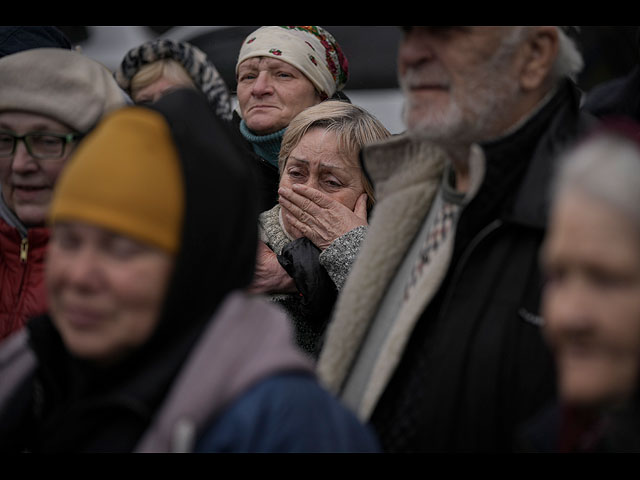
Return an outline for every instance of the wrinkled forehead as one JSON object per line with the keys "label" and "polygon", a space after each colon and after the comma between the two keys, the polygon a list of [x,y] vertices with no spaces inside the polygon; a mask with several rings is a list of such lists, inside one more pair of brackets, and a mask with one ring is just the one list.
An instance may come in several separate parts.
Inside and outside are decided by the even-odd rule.
{"label": "wrinkled forehead", "polygon": [[290,159],[294,159],[299,162],[321,165],[327,168],[333,168],[345,171],[361,170],[357,152],[351,149],[347,138],[339,132],[321,127],[316,126],[309,129],[302,137],[298,143],[291,152]]}
{"label": "wrinkled forehead", "polygon": [[294,66],[284,60],[263,56],[249,58],[240,63],[238,67],[238,71],[249,70],[270,70],[286,68],[288,69],[299,70]]}

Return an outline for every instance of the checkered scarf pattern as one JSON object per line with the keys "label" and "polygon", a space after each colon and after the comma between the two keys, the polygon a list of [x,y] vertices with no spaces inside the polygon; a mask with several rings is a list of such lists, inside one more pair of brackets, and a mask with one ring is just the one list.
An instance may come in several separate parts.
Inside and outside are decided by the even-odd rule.
{"label": "checkered scarf pattern", "polygon": [[436,214],[434,222],[421,247],[417,260],[413,266],[408,282],[405,286],[404,295],[404,301],[406,302],[414,291],[416,285],[424,273],[429,262],[432,256],[445,241],[453,228],[455,218],[459,210],[459,206],[451,203],[445,202],[442,207]]}

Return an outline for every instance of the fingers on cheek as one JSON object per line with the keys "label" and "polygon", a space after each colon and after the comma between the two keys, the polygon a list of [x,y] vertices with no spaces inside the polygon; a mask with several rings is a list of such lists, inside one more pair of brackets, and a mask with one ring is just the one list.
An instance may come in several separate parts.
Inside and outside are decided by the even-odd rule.
{"label": "fingers on cheek", "polygon": [[310,223],[311,219],[311,216],[307,213],[303,211],[301,211],[298,217],[299,221],[306,225],[306,224]]}
{"label": "fingers on cheek", "polygon": [[306,229],[306,225],[296,217],[289,213],[288,214],[287,212],[286,217],[290,225],[301,233],[303,233],[304,234]]}
{"label": "fingers on cheek", "polygon": [[289,220],[290,223],[298,223],[300,222],[305,223],[309,221],[310,216],[306,212],[299,208],[294,205],[284,206],[283,204],[283,211]]}
{"label": "fingers on cheek", "polygon": [[294,193],[288,190],[282,189],[279,190],[279,195],[280,203],[285,203],[290,205],[293,204],[294,200]]}
{"label": "fingers on cheek", "polygon": [[281,201],[281,205],[289,214],[299,216],[304,213],[303,209],[299,207],[299,206],[288,200],[285,200],[283,204]]}
{"label": "fingers on cheek", "polygon": [[297,195],[301,198],[304,198],[315,203],[317,203],[323,199],[323,196],[321,192],[314,188],[309,187],[304,185],[294,185],[292,189],[293,195]]}
{"label": "fingers on cheek", "polygon": [[291,211],[290,206],[285,203],[282,203],[281,201],[281,214],[284,216],[289,216],[291,215]]}
{"label": "fingers on cheek", "polygon": [[297,228],[299,228],[300,224],[300,222],[297,217],[295,217],[292,213],[288,212],[286,212],[285,215],[286,219],[288,220],[289,224]]}
{"label": "fingers on cheek", "polygon": [[308,203],[323,204],[323,198],[321,194],[317,191],[315,190],[311,190],[307,192],[305,196],[306,198],[305,202]]}
{"label": "fingers on cheek", "polygon": [[280,198],[282,198],[292,205],[296,205],[305,206],[309,201],[307,197],[291,190],[284,190],[280,189]]}
{"label": "fingers on cheek", "polygon": [[285,197],[281,195],[279,198],[279,202],[282,207],[286,209],[289,209],[291,205],[291,202]]}
{"label": "fingers on cheek", "polygon": [[300,209],[298,210],[306,212],[309,214],[317,214],[323,210],[323,207],[309,199],[302,199],[301,201],[294,204],[295,208]]}

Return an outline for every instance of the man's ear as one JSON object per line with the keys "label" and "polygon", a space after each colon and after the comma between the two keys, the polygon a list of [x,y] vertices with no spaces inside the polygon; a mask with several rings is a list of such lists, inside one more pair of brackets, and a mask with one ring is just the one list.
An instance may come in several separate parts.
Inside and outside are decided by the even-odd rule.
{"label": "man's ear", "polygon": [[520,74],[520,82],[521,88],[525,91],[532,91],[537,89],[544,85],[548,79],[558,54],[559,42],[557,27],[553,26],[537,26],[532,28],[530,35],[524,47],[524,60]]}

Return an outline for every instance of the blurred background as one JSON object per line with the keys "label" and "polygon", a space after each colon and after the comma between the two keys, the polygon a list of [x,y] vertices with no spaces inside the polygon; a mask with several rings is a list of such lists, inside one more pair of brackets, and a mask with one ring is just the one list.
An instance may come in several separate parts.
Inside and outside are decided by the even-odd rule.
{"label": "blurred background", "polygon": [[[324,26],[341,45],[350,65],[350,78],[345,92],[353,102],[364,107],[379,118],[391,132],[397,133],[403,130],[401,115],[402,103],[396,76],[396,63],[397,45],[402,33],[397,26]],[[232,91],[235,91],[235,64],[241,43],[248,34],[259,26],[58,26],[82,51],[114,71],[128,50],[146,41],[156,38],[168,38],[180,41],[186,41],[202,49],[214,63]],[[580,26],[579,42],[585,61],[585,68],[578,80],[580,87],[586,91],[603,82],[627,74],[640,60],[640,46],[637,26]]]}

